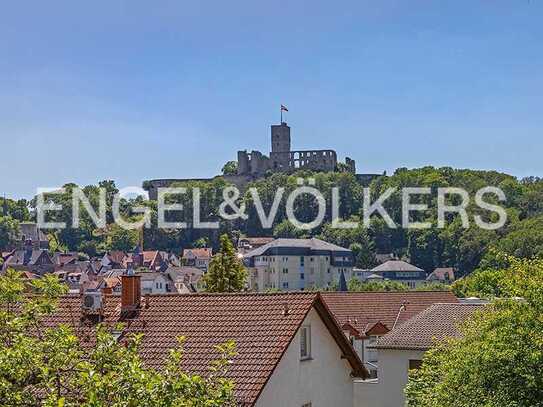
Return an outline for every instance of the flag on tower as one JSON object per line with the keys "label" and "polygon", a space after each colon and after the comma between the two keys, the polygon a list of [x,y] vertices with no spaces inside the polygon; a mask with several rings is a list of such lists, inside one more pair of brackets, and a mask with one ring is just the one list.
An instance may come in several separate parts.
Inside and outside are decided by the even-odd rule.
{"label": "flag on tower", "polygon": [[286,108],[285,106],[281,104],[281,111],[285,111],[288,112],[287,106]]}

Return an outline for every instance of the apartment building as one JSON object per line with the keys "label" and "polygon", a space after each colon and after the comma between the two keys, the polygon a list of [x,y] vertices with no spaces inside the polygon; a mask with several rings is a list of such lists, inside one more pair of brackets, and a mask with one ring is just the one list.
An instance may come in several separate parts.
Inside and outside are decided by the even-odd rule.
{"label": "apartment building", "polygon": [[243,259],[248,270],[248,281],[249,289],[255,291],[279,290],[284,291],[293,291],[320,288],[326,288],[332,285],[334,281],[338,281],[342,271],[348,281],[351,278],[354,260],[351,250],[317,239],[277,239],[245,254]]}

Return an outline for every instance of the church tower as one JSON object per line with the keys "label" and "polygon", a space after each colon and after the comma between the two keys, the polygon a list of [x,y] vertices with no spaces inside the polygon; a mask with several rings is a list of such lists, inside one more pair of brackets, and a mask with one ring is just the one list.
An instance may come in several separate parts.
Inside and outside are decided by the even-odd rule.
{"label": "church tower", "polygon": [[279,125],[271,125],[271,153],[282,152],[291,152],[291,147],[290,128],[284,121]]}

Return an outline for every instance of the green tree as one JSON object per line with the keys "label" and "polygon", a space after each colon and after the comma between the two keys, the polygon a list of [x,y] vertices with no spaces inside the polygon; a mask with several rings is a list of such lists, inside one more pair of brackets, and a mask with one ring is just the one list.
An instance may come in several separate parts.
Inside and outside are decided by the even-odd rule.
{"label": "green tree", "polygon": [[139,231],[135,229],[125,229],[118,225],[115,224],[111,225],[107,234],[107,246],[106,246],[108,250],[113,250],[130,251],[134,249],[138,243],[139,235]]}
{"label": "green tree", "polygon": [[201,238],[200,238],[195,241],[194,240],[193,247],[196,248],[205,248],[209,247],[210,243],[208,238],[207,237],[203,237]]}
{"label": "green tree", "polygon": [[25,294],[26,288],[19,273],[9,270],[5,276],[0,276],[0,398],[2,406],[19,407],[27,406],[70,407],[129,406],[133,407],[156,406],[234,406],[233,395],[233,383],[225,378],[230,360],[234,355],[234,344],[229,342],[216,348],[217,361],[212,363],[208,375],[192,375],[179,369],[182,356],[183,338],[179,338],[179,348],[171,350],[168,361],[160,371],[145,366],[138,353],[138,347],[142,339],[141,335],[129,336],[121,345],[105,326],[98,325],[93,346],[82,345],[71,327],[66,326],[48,327],[42,320],[53,313],[58,298],[67,289],[52,275],[33,281],[30,288],[36,294],[31,296]]}
{"label": "green tree", "polygon": [[208,271],[204,276],[204,280],[206,287],[206,291],[211,292],[235,292],[240,291],[245,287],[247,274],[245,269],[240,259],[238,258],[233,245],[228,235],[224,234],[220,237],[220,251],[212,257]]}
{"label": "green tree", "polygon": [[286,219],[275,226],[273,230],[273,236],[276,238],[307,238],[308,236],[307,231],[298,228],[288,220]]}
{"label": "green tree", "polygon": [[400,282],[388,280],[380,281],[370,281],[362,282],[354,278],[351,278],[348,283],[348,290],[354,292],[366,292],[389,291],[408,291],[409,287],[405,284]]}
{"label": "green tree", "polygon": [[9,216],[0,216],[0,249],[6,248],[14,244],[18,234],[19,230],[19,222]]}
{"label": "green tree", "polygon": [[493,283],[503,296],[509,298],[522,297],[522,299],[501,299],[486,307],[484,311],[478,313],[461,328],[462,337],[442,342],[425,354],[421,370],[412,372],[406,391],[408,406],[419,407],[464,407],[543,406],[543,400],[543,298],[543,264],[542,260],[511,259],[511,266],[494,279]]}
{"label": "green tree", "polygon": [[236,175],[237,173],[238,167],[238,163],[235,161],[228,161],[222,168],[222,174],[225,175]]}

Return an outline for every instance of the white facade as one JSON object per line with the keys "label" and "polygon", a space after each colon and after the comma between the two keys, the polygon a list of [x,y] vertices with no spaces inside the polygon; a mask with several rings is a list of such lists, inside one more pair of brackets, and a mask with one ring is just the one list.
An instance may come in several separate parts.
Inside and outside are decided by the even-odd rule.
{"label": "white facade", "polygon": [[341,358],[342,352],[316,311],[312,308],[301,327],[310,327],[310,358],[301,361],[301,330],[298,331],[293,339],[262,392],[255,405],[257,407],[300,407],[307,405],[314,407],[353,407],[353,380],[350,376],[352,369],[348,361]]}
{"label": "white facade", "polygon": [[[307,256],[293,255],[264,255],[260,256],[256,256],[254,262],[254,267],[249,269],[249,289],[256,291],[265,291],[271,289],[277,289],[283,291],[287,291],[302,290],[314,288],[327,288],[335,281],[339,281],[340,272],[343,271],[346,279],[349,280],[352,274],[352,267],[336,267],[332,265],[332,260],[330,255],[311,255]],[[342,261],[343,257],[339,255],[339,258],[333,260]]]}
{"label": "white facade", "polygon": [[156,272],[151,273],[140,273],[141,279],[141,290],[142,294],[163,294],[171,291],[171,287],[172,283],[168,276],[164,274]]}
{"label": "white facade", "polygon": [[379,349],[378,354],[379,360],[378,379],[370,385],[368,382],[356,381],[354,385],[354,390],[355,398],[354,407],[365,407],[370,405],[373,407],[404,407],[406,404],[404,389],[407,384],[410,365],[422,360],[425,352],[413,350]]}

